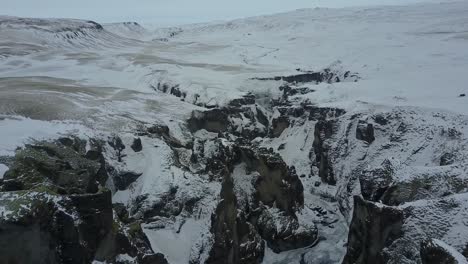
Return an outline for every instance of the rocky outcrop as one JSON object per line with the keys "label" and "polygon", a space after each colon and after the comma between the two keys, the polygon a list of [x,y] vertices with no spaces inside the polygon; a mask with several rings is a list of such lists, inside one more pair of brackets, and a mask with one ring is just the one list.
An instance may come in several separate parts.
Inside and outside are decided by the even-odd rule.
{"label": "rocky outcrop", "polygon": [[333,132],[333,122],[329,120],[321,120],[316,123],[314,133],[314,137],[313,148],[315,155],[315,163],[319,170],[319,174],[321,181],[331,185],[335,185],[336,181],[332,165],[329,156],[329,147],[326,140],[332,136]]}
{"label": "rocky outcrop", "polygon": [[[194,111],[189,119],[188,118],[187,125],[191,132],[195,132],[202,129],[215,133],[228,133],[240,137],[251,139],[258,137],[264,137],[267,133],[269,122],[268,118],[263,111],[260,106],[252,104],[249,99],[245,99],[234,102],[226,107],[210,109],[205,111]],[[242,103],[248,104],[240,107],[236,106]]]}
{"label": "rocky outcrop", "polygon": [[139,132],[139,135],[142,136],[154,137],[159,138],[163,140],[170,146],[173,148],[192,148],[192,143],[190,140],[186,141],[183,140],[175,137],[174,136],[171,132],[168,126],[164,124],[154,124]]}
{"label": "rocky outcrop", "polygon": [[305,247],[313,245],[318,240],[318,231],[317,227],[313,225],[300,223],[294,216],[287,215],[286,213],[272,209],[263,209],[257,220],[257,226],[262,238],[266,240],[269,248],[270,248],[276,253]]}
{"label": "rocky outcrop", "polygon": [[[207,172],[215,179],[222,179],[223,185],[221,193],[221,199],[211,219],[211,232],[214,240],[207,263],[261,263],[264,252],[264,239],[275,252],[280,252],[312,245],[316,242],[318,232],[315,225],[307,225],[299,221],[295,214],[303,205],[304,201],[303,186],[293,167],[288,167],[279,154],[251,143],[248,139],[267,135],[266,129],[269,125],[268,119],[250,97],[231,102],[228,107],[220,109],[211,109],[201,113],[196,111],[188,122],[191,131],[195,132],[202,129],[217,133],[218,138],[201,144],[195,142],[195,150],[192,154],[191,160],[205,163]],[[238,185],[240,180],[236,177],[250,177],[252,192],[239,194],[239,189],[247,187]],[[244,166],[246,176],[240,176],[234,173],[235,166]],[[278,131],[272,133],[277,137],[286,127],[282,126]],[[302,116],[303,111],[293,115]],[[208,144],[211,150],[207,153]]]}
{"label": "rocky outcrop", "polygon": [[134,138],[133,142],[132,143],[131,147],[134,152],[138,152],[142,151],[143,147],[142,145],[141,138],[137,137],[139,138]]}
{"label": "rocky outcrop", "polygon": [[258,172],[259,176],[256,181],[254,186],[256,190],[255,197],[256,201],[269,206],[274,206],[287,213],[292,214],[303,205],[304,201],[302,184],[293,167],[290,169],[278,154],[264,148],[255,148],[248,145],[244,145],[238,141],[238,146],[239,160],[236,162],[244,162],[248,170]]}
{"label": "rocky outcrop", "polygon": [[[232,147],[231,151],[224,151],[231,156],[226,163],[220,164],[219,172],[224,173],[223,187],[221,193],[221,199],[212,218],[212,233],[215,240],[208,263],[260,263],[263,257],[263,239],[267,241],[269,247],[278,253],[284,251],[312,245],[317,239],[317,228],[313,225],[305,225],[297,220],[295,213],[303,204],[304,200],[302,184],[293,168],[288,168],[280,156],[266,149],[255,147],[239,139]],[[254,192],[250,203],[239,203],[235,188],[236,175],[232,174],[233,166],[237,164],[244,164],[247,171],[259,173],[253,185]]]}
{"label": "rocky outcrop", "polygon": [[270,132],[272,137],[279,137],[285,129],[289,127],[290,124],[288,116],[281,116],[277,118],[274,118],[272,121],[272,128]]}
{"label": "rocky outcrop", "polygon": [[224,110],[215,108],[217,109],[212,109],[204,112],[200,111],[194,111],[191,117],[187,122],[189,129],[193,132],[197,131],[201,129],[204,129],[210,132],[214,132],[216,133],[223,132],[227,131],[230,123],[228,119],[228,116]]}
{"label": "rocky outcrop", "polygon": [[374,128],[373,124],[365,122],[366,121],[360,120],[357,125],[356,130],[356,137],[358,140],[362,140],[370,144],[375,140],[374,132]]}
{"label": "rocky outcrop", "polygon": [[445,153],[441,156],[440,161],[440,166],[446,166],[451,165],[453,164],[455,159],[455,155],[452,153]]}
{"label": "rocky outcrop", "polygon": [[386,263],[386,257],[384,254],[383,249],[390,244],[394,240],[401,235],[403,222],[403,212],[395,208],[385,206],[366,201],[357,195],[354,199],[354,209],[352,221],[350,227],[348,238],[347,252],[342,264],[363,264]]}
{"label": "rocky outcrop", "polygon": [[408,169],[396,164],[397,162],[389,159],[385,159],[380,166],[363,170],[359,177],[361,192],[364,198],[371,201],[379,201],[387,205],[397,206],[405,203],[422,199],[430,199],[437,198],[451,194],[464,192],[468,186],[468,182],[465,178],[464,173],[455,168],[447,166],[443,166],[434,168],[416,168]]}
{"label": "rocky outcrop", "polygon": [[231,178],[227,176],[224,181],[221,193],[221,200],[212,216],[212,221],[211,232],[214,237],[214,242],[208,259],[206,263],[232,264],[236,263],[243,264],[257,264],[262,262],[264,254],[264,243],[252,225],[247,220],[243,212],[239,213],[237,201],[233,188],[233,183]]}
{"label": "rocky outcrop", "polygon": [[380,166],[376,168],[363,170],[362,174],[359,178],[361,189],[362,196],[367,200],[376,202],[381,200],[384,194],[393,182],[394,178],[395,169],[393,164],[391,160],[386,159]]}
{"label": "rocky outcrop", "polygon": [[[347,253],[342,263],[409,263],[413,264],[420,263],[466,263],[465,257],[461,253],[466,245],[466,237],[462,234],[466,229],[466,225],[458,220],[468,206],[466,202],[468,198],[466,193],[431,200],[420,200],[397,207],[366,201],[359,197],[355,197],[354,211],[349,233]],[[458,238],[447,245],[439,239],[449,239],[454,236]],[[455,258],[458,262],[452,262]]]}
{"label": "rocky outcrop", "polygon": [[[102,159],[102,147],[96,145],[98,141],[87,142],[76,138],[63,138],[52,142],[37,142],[18,150],[12,164],[11,169],[5,176],[0,195],[0,206],[2,210],[0,221],[0,255],[5,263],[90,263],[95,260],[119,263],[117,256],[124,253],[135,259],[135,263],[165,263],[155,261],[162,258],[154,254],[138,223],[131,223],[127,220],[114,218],[111,196],[111,192],[101,185],[107,175],[105,171],[106,164]],[[95,146],[86,150],[90,144]]]}
{"label": "rocky outcrop", "polygon": [[172,85],[165,83],[158,82],[157,86],[151,85],[152,90],[159,91],[165,93],[170,94],[177,97],[181,98],[181,100],[183,100],[187,97],[187,93],[183,91],[180,89],[180,85],[176,84],[177,85]]}
{"label": "rocky outcrop", "polygon": [[340,82],[345,80],[349,80],[356,81],[359,79],[358,75],[349,71],[346,71],[342,73],[338,71],[335,71],[329,68],[323,70],[318,72],[308,71],[303,71],[299,74],[286,76],[279,76],[264,78],[254,78],[260,80],[267,80],[284,81],[288,83],[294,84],[301,83],[308,83],[312,82],[317,84],[323,82],[331,83]]}
{"label": "rocky outcrop", "polygon": [[119,190],[125,190],[143,174],[139,173],[130,171],[125,171],[123,172],[115,172],[113,179],[114,184],[118,191]]}
{"label": "rocky outcrop", "polygon": [[64,138],[54,142],[39,142],[32,145],[28,145],[24,148],[17,151],[15,161],[5,175],[2,188],[5,191],[10,191],[31,190],[45,188],[60,194],[75,194],[94,193],[98,191],[99,184],[105,182],[108,177],[101,159],[101,154],[97,153],[101,147],[97,147],[90,150],[86,151],[86,142],[80,140],[76,138]]}

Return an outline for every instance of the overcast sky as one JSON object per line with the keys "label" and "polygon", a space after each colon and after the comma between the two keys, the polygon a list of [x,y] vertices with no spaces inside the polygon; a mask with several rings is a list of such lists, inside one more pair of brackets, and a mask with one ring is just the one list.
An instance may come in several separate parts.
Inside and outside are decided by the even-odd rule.
{"label": "overcast sky", "polygon": [[375,4],[396,4],[425,1],[438,1],[436,0],[0,0],[0,15],[7,15],[31,17],[60,17],[89,19],[101,22],[134,21],[142,23],[151,23],[163,25],[172,25],[188,23],[206,22],[216,20],[223,20],[288,11],[301,8],[316,7],[336,7]]}

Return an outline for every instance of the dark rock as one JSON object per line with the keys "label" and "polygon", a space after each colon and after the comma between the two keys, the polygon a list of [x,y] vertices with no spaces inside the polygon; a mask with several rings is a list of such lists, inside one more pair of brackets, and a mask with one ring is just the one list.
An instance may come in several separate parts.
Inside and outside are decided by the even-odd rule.
{"label": "dark rock", "polygon": [[108,144],[116,151],[119,163],[120,162],[122,162],[122,156],[121,152],[125,149],[125,146],[121,138],[117,136],[114,136],[108,140]]}
{"label": "dark rock", "polygon": [[371,144],[375,139],[374,132],[374,128],[373,124],[367,123],[364,121],[360,120],[357,125],[356,130],[356,137],[358,140],[362,140],[368,142],[366,143]]}
{"label": "dark rock", "polygon": [[268,118],[263,112],[260,108],[256,107],[256,117],[258,121],[259,122],[266,127],[270,126],[269,125],[269,121]]}
{"label": "dark rock", "polygon": [[180,215],[184,207],[184,200],[176,199],[177,188],[175,187],[168,192],[162,195],[158,201],[150,203],[147,203],[148,195],[141,195],[137,197],[134,205],[131,210],[131,214],[134,215],[138,212],[140,212],[143,214],[138,218],[149,219],[156,217],[169,217],[176,216]]}
{"label": "dark rock", "polygon": [[[138,224],[138,228],[134,227],[123,206],[116,206],[116,214],[118,218],[114,219],[110,191],[99,186],[98,171],[105,162],[101,164],[102,152],[95,161],[95,156],[88,156],[86,152],[86,142],[82,140],[65,138],[52,142],[39,142],[34,145],[28,145],[18,151],[14,159],[9,181],[17,181],[22,191],[0,192],[0,203],[12,214],[4,215],[0,218],[0,263],[30,263],[47,264],[69,263],[73,264],[90,263],[94,260],[115,263],[117,254],[127,254],[140,260],[153,254],[148,240]],[[97,188],[89,188],[90,178]],[[75,179],[70,181],[66,176]]]}
{"label": "dark rock", "polygon": [[187,121],[190,131],[195,132],[201,129],[204,129],[210,132],[216,132],[214,133],[224,132],[228,130],[229,123],[228,116],[223,110],[219,109],[212,109],[207,111],[201,112],[203,111],[193,111],[192,115],[188,121]]}
{"label": "dark rock", "polygon": [[248,93],[250,94],[245,95],[241,98],[239,98],[232,100],[229,102],[229,106],[236,107],[240,107],[246,105],[250,105],[255,104],[255,99],[256,99],[254,94]]}
{"label": "dark rock", "polygon": [[307,87],[294,88],[288,85],[283,85],[279,87],[280,92],[281,91],[283,91],[282,99],[285,100],[287,100],[289,96],[293,96],[299,94],[303,95],[312,92],[316,91]]}
{"label": "dark rock", "polygon": [[115,203],[114,205],[113,203],[113,208],[116,215],[121,222],[125,224],[129,224],[130,222],[134,221],[130,216],[128,211],[125,205],[121,203]]}
{"label": "dark rock", "polygon": [[373,169],[364,170],[359,177],[359,180],[363,197],[367,200],[376,202],[381,200],[384,194],[392,183],[395,170],[390,160],[384,160],[381,166]]}
{"label": "dark rock", "polygon": [[354,210],[348,237],[347,252],[342,263],[345,264],[365,264],[386,263],[385,257],[382,250],[393,241],[401,235],[403,222],[403,211],[392,207],[380,206],[372,202],[366,201],[358,196],[354,196]]}
{"label": "dark rock", "polygon": [[129,171],[125,171],[127,172],[116,173],[118,174],[113,177],[115,187],[119,190],[125,190],[143,174],[141,173],[140,173]]}
{"label": "dark rock", "polygon": [[268,210],[263,210],[257,221],[257,226],[262,238],[266,240],[269,248],[271,248],[276,254],[284,251],[301,248],[313,245],[317,241],[318,235],[318,229],[313,225],[300,225],[298,221],[295,217],[289,216],[280,211],[272,212]]}
{"label": "dark rock", "polygon": [[142,146],[141,138],[134,138],[133,142],[132,143],[131,147],[134,152],[138,152],[142,151],[143,147]]}
{"label": "dark rock", "polygon": [[335,108],[324,107],[308,106],[306,110],[310,111],[309,112],[309,120],[313,120],[315,121],[331,119],[337,118],[345,114],[346,113],[343,109]]}
{"label": "dark rock", "polygon": [[2,182],[2,191],[9,192],[11,191],[24,190],[25,187],[22,181],[17,179],[11,178],[15,176],[9,176],[10,171],[7,171],[4,176],[4,178]]}
{"label": "dark rock", "polygon": [[[52,219],[55,210],[54,205],[49,203],[41,197],[36,196],[30,198],[34,199],[34,204],[29,201],[13,200],[10,201],[27,206],[31,209],[29,210],[18,210],[18,216],[15,220],[9,219],[2,214],[0,222],[0,254],[2,263],[36,263],[41,264],[54,263],[60,263],[62,256],[55,251],[56,239],[54,239],[49,229],[54,229],[55,225]],[[83,264],[84,258],[76,259]],[[3,192],[0,200],[4,201]],[[74,232],[71,229],[67,234]],[[58,217],[56,221],[61,222]],[[74,221],[69,218],[72,223]],[[79,246],[78,250],[82,249]]]}
{"label": "dark rock", "polygon": [[110,138],[108,142],[110,146],[114,148],[114,149],[118,151],[121,151],[126,148],[125,147],[121,138],[117,136],[113,136],[115,137]]}
{"label": "dark rock", "polygon": [[163,135],[168,135],[170,130],[169,131],[169,127],[165,125],[161,125],[157,124],[147,128],[147,132],[150,134]]}
{"label": "dark rock", "polygon": [[192,146],[192,143],[190,142],[184,144],[178,139],[174,137],[170,134],[170,130],[168,126],[166,125],[157,124],[147,128],[147,133],[146,135],[159,137],[160,138],[164,140],[168,145],[174,148],[189,148],[189,150]]}
{"label": "dark rock", "polygon": [[74,140],[70,138],[59,138],[58,141],[59,142],[63,145],[68,147],[72,147],[74,143]]}
{"label": "dark rock", "polygon": [[277,107],[277,109],[283,117],[284,116],[293,117],[298,118],[304,116],[305,112],[305,108],[304,108],[300,106],[281,106]]}
{"label": "dark rock", "polygon": [[384,115],[380,114],[379,114],[374,117],[374,121],[378,124],[383,126],[388,124],[389,122],[389,121]]}
{"label": "dark rock", "polygon": [[302,183],[293,168],[288,167],[279,154],[271,152],[263,148],[255,149],[251,147],[241,145],[239,149],[240,155],[240,161],[246,163],[248,171],[256,171],[260,174],[255,183],[256,194],[256,200],[261,202],[266,205],[272,206],[276,203],[276,207],[288,214],[292,215],[296,209],[302,206],[304,202],[303,189]]}
{"label": "dark rock", "polygon": [[181,91],[179,85],[176,85],[170,88],[170,92],[169,92],[170,94],[183,99],[186,97],[186,93]]}
{"label": "dark rock", "polygon": [[[64,197],[56,196],[52,199],[50,194],[41,193],[19,194],[16,199],[11,201],[9,208],[13,208],[20,204],[25,206],[17,209],[17,218],[3,218],[0,222],[0,241],[9,242],[1,245],[0,252],[1,260],[11,263],[89,263],[93,261],[99,248],[106,242],[105,238],[112,228],[112,210],[110,203],[110,191],[96,194],[70,196],[70,200]],[[72,215],[79,216],[79,221],[75,221]]]}
{"label": "dark rock", "polygon": [[187,123],[191,132],[195,132],[202,129],[222,135],[222,133],[228,132],[234,135],[250,139],[253,139],[257,137],[261,137],[266,135],[266,129],[269,122],[267,118],[258,106],[254,108],[249,106],[243,107],[244,106],[238,107],[229,106],[224,108],[216,108],[205,111],[193,111],[191,116]]}
{"label": "dark rock", "polygon": [[272,120],[272,127],[270,131],[272,137],[279,137],[285,129],[289,127],[290,121],[289,123],[289,118],[286,116],[281,116]]}
{"label": "dark rock", "polygon": [[100,244],[111,230],[113,221],[112,200],[112,196],[110,190],[105,190],[96,194],[75,195],[69,196],[73,205],[80,217],[80,221],[78,224],[78,230],[81,239],[85,240],[86,246],[84,254],[90,258],[94,256]]}
{"label": "dark rock", "polygon": [[455,159],[456,158],[454,154],[450,153],[445,153],[441,156],[440,161],[440,166],[445,166],[452,165],[454,163]]}
{"label": "dark rock", "polygon": [[99,160],[101,156],[102,152],[102,150],[94,149],[90,149],[92,150],[87,151],[85,155],[86,158],[92,160]]}
{"label": "dark rock", "polygon": [[[323,82],[332,83],[341,81],[340,77],[334,72],[329,69],[324,69],[323,71],[319,72],[307,71],[300,74],[287,76],[279,76],[267,78],[253,78],[259,80],[267,80],[284,81],[288,83],[307,83],[312,82],[317,84]],[[352,78],[356,81],[359,77],[355,74],[351,74],[349,71],[343,75],[342,79],[347,79]]]}
{"label": "dark rock", "polygon": [[[74,194],[79,193],[93,193],[98,191],[98,183],[106,180],[107,176],[105,169],[105,163],[86,158],[85,149],[86,142],[82,142],[83,147],[70,146],[64,145],[58,141],[56,142],[39,142],[34,145],[26,145],[24,148],[17,151],[14,162],[4,177],[4,188],[9,191],[34,188],[41,185],[46,186],[52,191],[60,193]],[[70,142],[62,140],[66,144]]]}
{"label": "dark rock", "polygon": [[237,200],[233,190],[233,183],[231,177],[226,177],[223,183],[221,193],[221,200],[212,216],[212,221],[211,232],[214,236],[214,242],[209,254],[209,259],[205,262],[208,264],[238,264],[258,264],[262,262],[264,253],[264,242],[250,223],[248,223],[242,213],[238,213]]}
{"label": "dark rock", "polygon": [[[167,93],[173,95],[182,99],[182,100],[186,98],[187,95],[186,92],[185,92],[180,89],[180,85],[176,84],[171,86],[170,84],[158,82],[157,86],[151,85],[150,86],[153,90],[158,91],[162,91],[160,92]],[[160,39],[158,40],[167,41],[167,39],[166,39]]]}
{"label": "dark rock", "polygon": [[[302,184],[293,167],[288,167],[278,154],[266,148],[257,148],[249,144],[247,140],[239,139],[233,147],[219,152],[224,153],[222,159],[219,159],[218,172],[223,179],[223,186],[221,194],[222,199],[212,217],[212,232],[215,238],[215,242],[210,254],[209,263],[260,263],[263,256],[263,244],[262,239],[269,241],[280,251],[299,247],[313,240],[313,228],[305,228],[299,224],[295,218],[294,212],[303,205],[304,200]],[[252,202],[239,204],[233,190],[233,180],[231,174],[234,165],[244,163],[248,172],[259,172],[254,184],[255,192]],[[262,217],[262,223],[258,225],[259,217],[266,208],[274,206],[279,215],[295,224],[288,226],[286,222],[283,230],[279,230],[275,233],[271,230],[275,225],[272,218]],[[282,235],[282,240],[275,244],[272,238],[276,235]],[[257,229],[262,228],[265,237],[259,235]]]}
{"label": "dark rock", "polygon": [[437,244],[431,239],[426,239],[421,242],[420,254],[421,258],[422,264],[459,264],[455,257],[445,248]]}

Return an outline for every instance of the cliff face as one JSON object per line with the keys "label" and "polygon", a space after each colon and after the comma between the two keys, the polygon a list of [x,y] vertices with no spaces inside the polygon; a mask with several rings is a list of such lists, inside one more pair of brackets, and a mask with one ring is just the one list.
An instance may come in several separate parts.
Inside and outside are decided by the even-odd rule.
{"label": "cliff face", "polygon": [[357,195],[354,199],[354,209],[348,237],[348,250],[342,263],[385,263],[387,258],[382,250],[398,237],[401,236],[403,221],[403,211],[394,208],[381,205],[377,205],[371,202],[366,201]]}
{"label": "cliff face", "polygon": [[[2,242],[0,256],[5,263],[89,263],[95,260],[102,261],[120,262],[119,255],[127,254],[138,263],[166,263],[163,256],[154,254],[145,235],[141,230],[139,222],[125,222],[114,216],[111,191],[101,185],[108,180],[108,167],[102,154],[102,142],[94,141],[88,142],[75,138],[61,138],[51,142],[37,142],[18,150],[11,164],[11,168],[5,175],[2,183],[1,202],[2,214],[0,235]],[[159,256],[159,261],[149,261]],[[87,150],[87,144],[92,146]]]}

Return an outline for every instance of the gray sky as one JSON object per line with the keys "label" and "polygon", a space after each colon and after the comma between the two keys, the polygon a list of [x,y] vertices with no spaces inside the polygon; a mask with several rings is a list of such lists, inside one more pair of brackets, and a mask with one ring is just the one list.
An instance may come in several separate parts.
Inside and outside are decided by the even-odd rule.
{"label": "gray sky", "polygon": [[212,21],[217,20],[223,20],[288,11],[300,8],[317,7],[335,7],[361,5],[394,4],[426,1],[438,1],[436,0],[0,0],[0,15],[6,15],[32,17],[60,17],[89,19],[102,22],[133,21],[163,25],[171,25]]}

